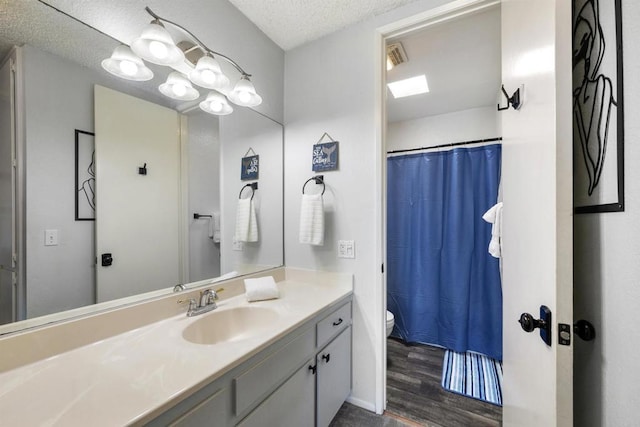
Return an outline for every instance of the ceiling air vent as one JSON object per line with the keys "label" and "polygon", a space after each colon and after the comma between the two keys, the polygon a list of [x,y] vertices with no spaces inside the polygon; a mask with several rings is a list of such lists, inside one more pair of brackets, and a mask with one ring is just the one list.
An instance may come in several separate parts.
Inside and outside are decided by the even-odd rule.
{"label": "ceiling air vent", "polygon": [[402,63],[407,62],[407,57],[402,45],[400,42],[395,43],[387,45],[387,56],[389,60],[394,67]]}

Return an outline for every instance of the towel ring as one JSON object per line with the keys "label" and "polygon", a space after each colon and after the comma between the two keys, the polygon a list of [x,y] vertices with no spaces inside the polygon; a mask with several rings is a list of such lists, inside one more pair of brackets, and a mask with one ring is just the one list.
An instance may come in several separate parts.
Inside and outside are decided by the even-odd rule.
{"label": "towel ring", "polygon": [[258,188],[258,183],[256,182],[252,182],[254,183],[249,183],[243,186],[240,191],[239,195],[239,199],[242,199],[242,194],[245,188],[249,187],[252,191],[250,199],[252,200],[255,194],[255,190],[259,189]]}
{"label": "towel ring", "polygon": [[324,182],[324,178],[323,175],[319,175],[308,179],[303,185],[302,190],[302,194],[305,195],[304,191],[307,184],[311,181],[315,181],[316,184],[321,184],[323,185],[323,189],[321,195],[325,194],[326,186]]}

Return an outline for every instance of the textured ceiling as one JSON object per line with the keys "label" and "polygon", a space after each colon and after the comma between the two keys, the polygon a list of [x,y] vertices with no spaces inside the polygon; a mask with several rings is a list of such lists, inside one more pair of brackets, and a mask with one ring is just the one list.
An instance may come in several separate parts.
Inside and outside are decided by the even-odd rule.
{"label": "textured ceiling", "polygon": [[287,50],[324,36],[353,24],[384,13],[416,0],[361,0],[357,1],[335,0],[228,0],[234,5],[271,39],[283,49]]}

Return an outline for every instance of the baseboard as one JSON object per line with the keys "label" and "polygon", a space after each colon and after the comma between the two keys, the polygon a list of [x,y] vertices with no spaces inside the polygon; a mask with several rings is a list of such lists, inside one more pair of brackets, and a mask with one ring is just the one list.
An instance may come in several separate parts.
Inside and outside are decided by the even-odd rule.
{"label": "baseboard", "polygon": [[373,403],[359,399],[352,397],[354,396],[350,396],[345,400],[349,403],[369,411],[375,413],[375,406]]}

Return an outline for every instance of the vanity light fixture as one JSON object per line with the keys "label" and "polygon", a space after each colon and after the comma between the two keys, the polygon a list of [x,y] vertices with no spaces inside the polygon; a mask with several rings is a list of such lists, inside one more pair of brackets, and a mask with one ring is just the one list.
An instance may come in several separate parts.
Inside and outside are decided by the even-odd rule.
{"label": "vanity light fixture", "polygon": [[[199,104],[200,108],[211,114],[222,115],[230,114],[233,110],[228,100],[240,106],[253,107],[261,104],[262,98],[257,94],[254,86],[250,80],[251,75],[246,72],[232,59],[218,52],[211,50],[192,33],[181,25],[159,16],[146,6],[145,11],[154,19],[131,44],[131,48],[123,44],[115,49],[113,55],[102,62],[103,68],[116,76],[131,80],[150,80],[153,76],[152,71],[144,65],[143,59],[155,64],[168,66],[174,69],[169,75],[166,82],[159,86],[160,92],[173,99],[188,101],[197,99],[201,94],[193,87],[192,83],[200,87],[213,90]],[[229,78],[223,72],[218,61],[220,57],[235,69],[240,75],[237,83],[232,86]]]}
{"label": "vanity light fixture", "polygon": [[395,99],[415,95],[429,92],[427,81],[425,75],[421,75],[389,83],[387,85]]}

